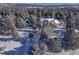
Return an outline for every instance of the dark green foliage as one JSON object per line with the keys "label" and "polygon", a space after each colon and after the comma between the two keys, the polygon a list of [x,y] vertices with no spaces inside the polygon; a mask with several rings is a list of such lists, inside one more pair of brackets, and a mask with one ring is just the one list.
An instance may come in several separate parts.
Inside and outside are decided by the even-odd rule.
{"label": "dark green foliage", "polygon": [[67,27],[66,36],[65,34],[65,39],[68,45],[69,45],[68,49],[72,49],[73,50],[79,48],[78,46],[79,44],[79,38],[77,37],[79,37],[77,33],[75,32],[76,26],[75,27],[76,22],[76,18],[74,14],[71,12],[69,18],[67,20],[66,29]]}
{"label": "dark green foliage", "polygon": [[[50,39],[48,38],[48,34],[50,36],[47,32],[46,29],[43,28],[46,28],[48,25],[48,21],[45,20],[43,23],[41,23],[40,18],[54,18],[65,22],[66,24],[65,23],[66,27],[67,31],[66,30],[65,38],[64,40],[66,45],[68,45],[68,49],[75,49],[79,48],[79,34],[75,32],[75,29],[79,29],[79,9],[71,8],[42,8],[44,9],[38,8],[20,8],[16,7],[18,8],[15,7],[11,8],[13,7],[7,8],[9,7],[3,7],[5,8],[0,8],[0,15],[1,15],[0,21],[0,34],[3,35],[6,33],[6,35],[10,35],[10,34],[14,37],[16,38],[18,35],[18,33],[16,29],[17,28],[21,29],[26,27],[27,25],[31,27],[32,29],[36,29],[38,28],[39,30],[42,29],[40,34],[40,41],[44,39],[48,39],[49,39],[49,41],[48,44],[49,42],[51,51],[56,52],[62,51],[61,50],[61,40],[60,42],[59,38],[54,38]],[[29,38],[33,39],[32,38],[34,37],[33,33],[31,33],[29,34]],[[47,31],[51,34],[53,29],[51,29],[50,33],[49,31]],[[26,21],[28,19],[27,23],[26,25]],[[5,19],[3,20],[1,20],[1,19]],[[53,28],[54,26],[51,27]]]}
{"label": "dark green foliage", "polygon": [[42,40],[47,39],[47,34],[45,30],[43,29],[42,28],[40,35],[40,39],[38,40]]}
{"label": "dark green foliage", "polygon": [[46,54],[44,53],[48,51],[48,47],[44,44],[42,43],[40,44],[33,44],[29,49],[28,54],[33,55],[41,55]]}
{"label": "dark green foliage", "polygon": [[28,37],[29,39],[33,39],[34,38],[34,34],[33,33],[29,33]]}
{"label": "dark green foliage", "polygon": [[61,44],[61,40],[57,37],[53,38],[49,38],[47,41],[47,44],[49,51],[56,53],[61,52],[62,49]]}

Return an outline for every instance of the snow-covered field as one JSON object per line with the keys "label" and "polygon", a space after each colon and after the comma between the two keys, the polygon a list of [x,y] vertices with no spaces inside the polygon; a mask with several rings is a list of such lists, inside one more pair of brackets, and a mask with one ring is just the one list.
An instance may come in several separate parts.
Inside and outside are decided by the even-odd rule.
{"label": "snow-covered field", "polygon": [[[10,36],[4,36],[0,35],[0,47],[2,50],[1,49],[0,54],[5,54],[7,51],[7,54],[11,54],[13,53],[12,52],[12,51],[16,52],[16,53],[14,53],[13,54],[14,54],[17,55],[15,54],[18,53],[16,54],[27,54],[27,52],[28,48],[34,43],[30,43],[29,39],[27,39],[29,32],[29,31],[24,32],[26,31],[22,31],[22,28],[19,32],[18,30],[19,35],[19,39],[15,41],[16,40],[10,39],[12,38],[11,34]],[[36,39],[37,35],[35,35],[34,40]],[[24,29],[23,28],[23,30],[24,30]],[[8,39],[9,39],[9,40],[8,41]],[[5,40],[6,40],[6,41],[5,42]]]}

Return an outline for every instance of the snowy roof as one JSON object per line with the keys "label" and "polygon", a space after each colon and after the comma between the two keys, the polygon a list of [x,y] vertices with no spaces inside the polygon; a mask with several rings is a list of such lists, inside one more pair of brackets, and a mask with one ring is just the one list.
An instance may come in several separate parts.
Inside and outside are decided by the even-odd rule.
{"label": "snowy roof", "polygon": [[59,24],[60,22],[58,20],[54,20],[54,22]]}
{"label": "snowy roof", "polygon": [[44,20],[48,20],[49,22],[52,21],[53,21],[57,24],[59,24],[61,22],[56,19],[52,18],[40,18],[40,21],[43,22]]}
{"label": "snowy roof", "polygon": [[49,21],[54,20],[54,18],[40,18],[40,21],[44,22],[42,21],[47,20]]}

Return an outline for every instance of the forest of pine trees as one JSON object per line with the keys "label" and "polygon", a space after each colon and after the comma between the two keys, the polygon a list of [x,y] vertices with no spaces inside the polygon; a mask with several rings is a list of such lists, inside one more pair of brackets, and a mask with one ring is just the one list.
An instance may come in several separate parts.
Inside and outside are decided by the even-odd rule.
{"label": "forest of pine trees", "polygon": [[[61,21],[65,22],[66,26],[66,32],[64,37],[63,42],[64,43],[66,47],[63,48],[66,49],[70,49],[74,50],[79,48],[79,37],[78,33],[75,32],[75,29],[79,30],[79,9],[71,8],[72,9],[64,8],[42,8],[44,9],[36,8],[13,8],[3,7],[5,8],[0,8],[0,35],[10,35],[10,34],[14,37],[16,38],[18,35],[18,33],[16,29],[18,28],[21,29],[26,27],[27,25],[26,23],[28,23],[29,28],[30,27],[34,29],[39,28],[37,29],[41,29],[40,32],[40,40],[39,38],[40,42],[42,39],[49,39],[49,41],[47,40],[45,40],[45,44],[47,44],[46,48],[48,46],[49,48],[47,49],[51,49],[51,51],[55,52],[59,52],[61,51],[62,43],[60,39],[60,38],[57,37],[53,38],[48,37],[48,34],[47,29],[50,29],[46,27],[48,26],[47,25],[48,21],[43,22],[43,24],[41,24],[40,18],[53,18],[58,20]],[[37,51],[41,48],[39,47],[39,49],[35,50],[35,48],[31,47],[31,49],[34,49],[34,52],[39,52]],[[32,37],[32,33],[30,33],[29,38]],[[52,25],[52,30],[50,31],[53,31],[53,27]],[[38,47],[38,46],[34,45],[37,47]],[[27,20],[28,18],[28,21]]]}

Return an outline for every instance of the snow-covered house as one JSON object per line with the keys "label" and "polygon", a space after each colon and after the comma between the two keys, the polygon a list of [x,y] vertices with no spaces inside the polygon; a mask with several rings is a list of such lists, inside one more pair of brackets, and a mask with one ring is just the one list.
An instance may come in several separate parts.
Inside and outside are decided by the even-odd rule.
{"label": "snow-covered house", "polygon": [[52,18],[40,18],[40,21],[43,22],[44,20],[48,20],[50,23],[52,21],[56,23],[57,24],[61,23],[60,22],[59,20]]}
{"label": "snow-covered house", "polygon": [[57,28],[60,23],[60,21],[56,19],[52,18],[40,18],[40,21],[43,22],[46,20],[50,23],[57,26]]}
{"label": "snow-covered house", "polygon": [[[53,26],[51,27],[49,26],[45,28],[45,29],[47,33],[48,37],[54,37],[58,36],[60,38],[64,38],[64,34],[66,31],[65,26],[64,28],[64,24],[61,23],[64,21],[60,21],[56,19],[52,18],[40,18],[40,21],[43,22],[44,20],[48,20],[48,21],[51,25],[51,22]],[[54,27],[55,26],[57,27]],[[52,28],[53,27],[55,28]]]}

